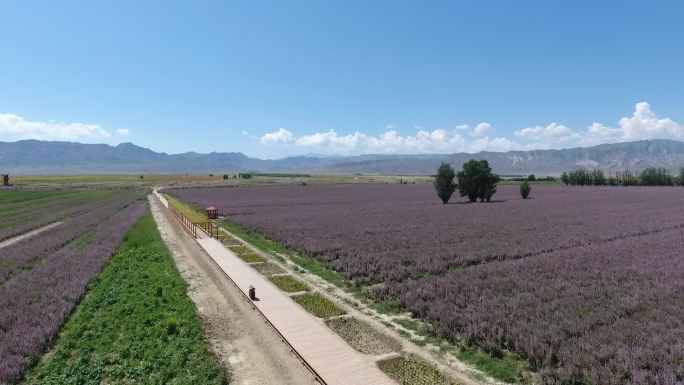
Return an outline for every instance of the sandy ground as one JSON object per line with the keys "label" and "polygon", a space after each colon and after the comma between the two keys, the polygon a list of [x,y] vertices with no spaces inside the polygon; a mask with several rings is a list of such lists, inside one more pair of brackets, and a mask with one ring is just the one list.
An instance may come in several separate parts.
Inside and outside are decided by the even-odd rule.
{"label": "sandy ground", "polygon": [[230,372],[230,384],[243,385],[299,385],[318,384],[311,374],[280,339],[276,333],[250,305],[220,270],[201,249],[194,240],[177,225],[169,212],[155,199],[150,194],[150,206],[160,232],[169,249],[182,276],[188,284],[188,294],[195,304],[198,317],[200,318],[205,337],[212,352],[223,366]]}
{"label": "sandy ground", "polygon": [[47,230],[58,225],[64,222],[55,222],[42,227],[14,237],[0,242],[0,248],[8,246],[21,240],[32,236]]}

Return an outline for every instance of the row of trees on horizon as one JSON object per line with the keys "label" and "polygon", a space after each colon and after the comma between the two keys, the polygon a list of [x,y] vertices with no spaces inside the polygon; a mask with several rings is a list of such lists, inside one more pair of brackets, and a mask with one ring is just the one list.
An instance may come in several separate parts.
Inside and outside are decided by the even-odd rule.
{"label": "row of trees on horizon", "polygon": [[[433,184],[442,203],[446,204],[457,189],[461,197],[468,197],[470,202],[490,202],[497,189],[497,183],[502,179],[497,175],[493,173],[487,160],[476,160],[472,159],[463,164],[463,169],[457,172],[449,163],[442,162],[437,171]],[[568,172],[563,172],[559,178],[562,183],[573,186],[684,186],[684,167],[679,170],[679,175],[673,175],[668,169],[651,167],[639,172],[634,173],[628,170],[611,175],[607,175],[603,170],[597,168],[592,170],[580,169]],[[550,181],[554,177],[538,178],[531,175],[525,178],[521,178],[520,192],[522,199],[527,199],[531,190],[529,181],[541,180]]]}
{"label": "row of trees on horizon", "polygon": [[602,169],[587,170],[581,169],[562,173],[560,179],[565,185],[578,186],[684,186],[684,168],[680,169],[679,174],[674,176],[667,168],[656,168],[652,167],[639,172],[632,172],[628,170],[611,175],[607,175]]}

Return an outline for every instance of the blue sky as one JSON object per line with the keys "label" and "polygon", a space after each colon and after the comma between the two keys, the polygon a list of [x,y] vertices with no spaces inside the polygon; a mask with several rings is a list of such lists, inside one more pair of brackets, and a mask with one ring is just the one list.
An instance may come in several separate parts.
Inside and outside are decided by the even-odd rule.
{"label": "blue sky", "polygon": [[684,139],[684,1],[468,1],[200,1],[0,1],[0,141],[28,138],[115,143],[130,141],[162,152],[238,151],[265,158],[312,153],[331,154],[448,152],[564,147],[651,138]]}

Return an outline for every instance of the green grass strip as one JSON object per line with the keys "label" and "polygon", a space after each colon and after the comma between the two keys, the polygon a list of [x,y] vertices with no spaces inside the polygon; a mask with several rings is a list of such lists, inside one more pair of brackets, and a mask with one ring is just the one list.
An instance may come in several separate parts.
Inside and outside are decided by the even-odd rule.
{"label": "green grass strip", "polygon": [[98,277],[91,282],[90,289],[62,330],[51,353],[27,373],[26,385],[89,384],[226,384],[226,377],[209,352],[202,335],[193,304],[186,294],[186,284],[180,276],[149,212],[133,226],[110,262]]}
{"label": "green grass strip", "polygon": [[274,276],[268,277],[277,287],[283,291],[292,293],[293,292],[309,291],[308,286],[302,282],[289,275],[283,275],[281,276]]}
{"label": "green grass strip", "polygon": [[460,360],[470,364],[494,378],[498,380],[510,383],[518,382],[522,380],[520,376],[520,369],[529,369],[524,361],[509,354],[501,357],[495,357],[479,349],[474,348],[461,350],[457,355]]}
{"label": "green grass strip", "polygon": [[320,318],[327,318],[346,314],[346,311],[340,308],[331,301],[318,293],[307,293],[291,297],[309,312]]}

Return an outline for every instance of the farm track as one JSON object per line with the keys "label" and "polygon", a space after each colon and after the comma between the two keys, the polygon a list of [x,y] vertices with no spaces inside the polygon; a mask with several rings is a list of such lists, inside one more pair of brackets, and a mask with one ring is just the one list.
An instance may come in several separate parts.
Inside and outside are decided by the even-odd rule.
{"label": "farm track", "polygon": [[242,385],[298,385],[317,384],[310,373],[289,350],[276,333],[251,306],[220,269],[209,258],[195,241],[178,225],[173,217],[157,200],[150,196],[150,206],[159,230],[173,257],[179,271],[188,284],[188,294],[195,304],[208,344],[223,367],[231,373],[231,384]]}
{"label": "farm track", "polygon": [[0,248],[5,247],[22,240],[38,234],[42,232],[50,229],[63,223],[58,221],[59,222],[54,222],[48,225],[32,230],[28,232],[0,242]]}

